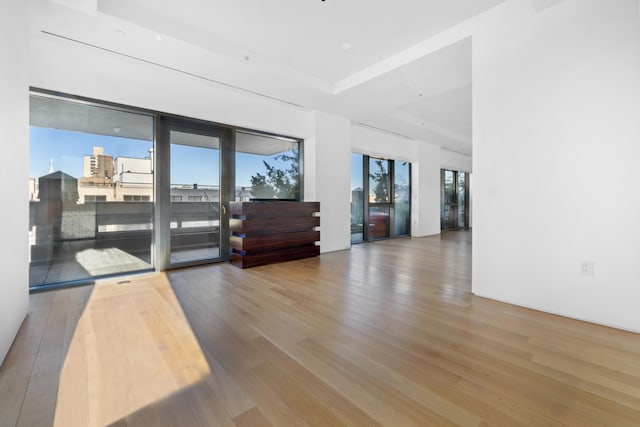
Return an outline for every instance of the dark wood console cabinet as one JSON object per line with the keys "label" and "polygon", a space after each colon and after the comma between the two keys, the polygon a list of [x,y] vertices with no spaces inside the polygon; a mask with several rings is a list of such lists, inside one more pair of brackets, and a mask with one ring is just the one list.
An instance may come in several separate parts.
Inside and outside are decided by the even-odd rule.
{"label": "dark wood console cabinet", "polygon": [[320,253],[320,247],[316,244],[320,239],[320,231],[316,230],[320,223],[319,213],[320,209],[320,202],[309,202],[275,201],[230,202],[230,245],[231,249],[230,262],[234,265],[243,268],[316,256]]}

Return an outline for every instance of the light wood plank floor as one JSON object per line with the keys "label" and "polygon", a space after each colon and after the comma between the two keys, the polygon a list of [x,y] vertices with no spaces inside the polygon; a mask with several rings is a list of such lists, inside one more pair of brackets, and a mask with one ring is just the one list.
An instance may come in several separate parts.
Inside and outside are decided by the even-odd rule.
{"label": "light wood plank floor", "polygon": [[564,426],[640,426],[640,335],[598,326],[475,297],[470,294],[471,241],[469,232],[451,232],[436,237],[382,241],[305,260],[242,270],[229,265],[216,265],[100,282],[94,286],[31,295],[31,310],[0,372],[0,426],[379,426]]}

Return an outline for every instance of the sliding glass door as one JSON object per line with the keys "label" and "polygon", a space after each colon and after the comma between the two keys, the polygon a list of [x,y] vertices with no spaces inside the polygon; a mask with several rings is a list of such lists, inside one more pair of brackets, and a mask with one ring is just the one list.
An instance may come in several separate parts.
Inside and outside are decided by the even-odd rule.
{"label": "sliding glass door", "polygon": [[441,230],[451,230],[463,228],[468,228],[468,210],[469,202],[468,198],[469,178],[469,174],[464,172],[448,170],[443,169],[441,172]]}
{"label": "sliding glass door", "polygon": [[269,134],[151,111],[44,91],[33,91],[30,100],[30,127],[29,230],[30,254],[29,287],[33,289],[91,283],[96,278],[146,270],[159,270],[229,260],[229,232],[228,203],[232,200],[300,200],[303,186],[303,141],[296,138]]}
{"label": "sliding glass door", "polygon": [[410,235],[411,213],[411,166],[408,162],[380,158],[356,153],[351,154],[351,243],[397,237]]}
{"label": "sliding glass door", "polygon": [[187,261],[220,258],[220,139],[215,137],[183,132],[170,131],[171,146],[170,193],[170,259],[172,264]]}
{"label": "sliding glass door", "polygon": [[351,219],[350,223],[351,237],[351,243],[361,243],[364,239],[364,233],[363,229],[364,219],[364,189],[363,166],[363,154],[353,153],[351,155],[351,200],[350,205]]}
{"label": "sliding glass door", "polygon": [[411,227],[411,196],[410,175],[411,171],[409,162],[393,160],[394,176],[394,198],[395,225],[394,236],[401,236],[409,235]]}
{"label": "sliding glass door", "polygon": [[457,218],[457,224],[459,228],[468,228],[467,213],[467,180],[468,174],[464,172],[458,172],[457,175]]}
{"label": "sliding glass door", "polygon": [[163,117],[161,121],[161,134],[165,136],[159,147],[158,160],[164,169],[170,172],[161,175],[161,183],[158,197],[161,201],[158,220],[159,225],[157,254],[160,268],[165,268],[199,264],[205,262],[220,261],[228,259],[228,245],[226,213],[226,206],[233,192],[230,180],[231,172],[231,163],[222,160],[230,155],[230,130],[196,121],[168,118]]}
{"label": "sliding glass door", "polygon": [[441,229],[444,230],[458,228],[456,185],[455,172],[450,170],[441,170],[441,177],[442,184],[441,195]]}
{"label": "sliding glass door", "polygon": [[368,166],[369,172],[368,225],[368,238],[371,240],[391,237],[390,225],[391,213],[393,206],[391,196],[390,161],[385,159],[370,157]]}

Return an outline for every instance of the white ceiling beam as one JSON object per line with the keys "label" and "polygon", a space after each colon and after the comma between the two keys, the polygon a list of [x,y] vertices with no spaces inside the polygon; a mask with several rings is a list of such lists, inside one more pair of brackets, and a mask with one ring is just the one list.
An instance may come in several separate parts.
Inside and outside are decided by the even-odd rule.
{"label": "white ceiling beam", "polygon": [[390,72],[464,39],[471,36],[477,23],[486,13],[486,12],[469,19],[419,43],[395,54],[385,59],[359,71],[335,83],[333,89],[333,94],[336,95]]}

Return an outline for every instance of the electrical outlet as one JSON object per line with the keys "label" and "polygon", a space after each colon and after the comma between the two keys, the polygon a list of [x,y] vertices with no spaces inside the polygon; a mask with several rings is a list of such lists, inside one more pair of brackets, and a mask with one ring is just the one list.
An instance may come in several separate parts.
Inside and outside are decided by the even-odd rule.
{"label": "electrical outlet", "polygon": [[592,261],[581,261],[580,264],[580,273],[585,276],[593,276],[594,274],[594,262]]}

